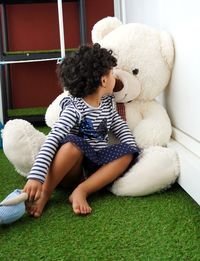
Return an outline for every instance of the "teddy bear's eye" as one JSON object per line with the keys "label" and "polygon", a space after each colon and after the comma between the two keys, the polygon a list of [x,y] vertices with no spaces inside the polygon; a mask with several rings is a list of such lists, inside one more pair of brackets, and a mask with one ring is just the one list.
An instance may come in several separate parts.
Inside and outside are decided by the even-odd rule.
{"label": "teddy bear's eye", "polygon": [[137,75],[139,73],[139,69],[133,69],[132,71],[133,75]]}

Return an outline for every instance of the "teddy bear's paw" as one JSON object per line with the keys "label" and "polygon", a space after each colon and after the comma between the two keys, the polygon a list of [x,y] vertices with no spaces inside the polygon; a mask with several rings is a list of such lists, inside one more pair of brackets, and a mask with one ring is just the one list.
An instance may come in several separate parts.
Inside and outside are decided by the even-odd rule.
{"label": "teddy bear's paw", "polygon": [[117,179],[111,187],[110,190],[113,194],[121,196],[143,196],[151,194],[160,191],[169,187],[174,183],[179,175],[179,161],[176,152],[173,150],[168,148],[164,148],[157,146],[153,146],[143,151],[137,163],[122,177]]}
{"label": "teddy bear's paw", "polygon": [[9,160],[14,166],[17,172],[23,176],[27,176],[33,164],[35,158],[39,150],[45,139],[45,135],[37,130],[28,122],[24,120],[18,119],[14,119],[16,120],[11,120],[6,123],[4,128],[2,132],[3,145],[3,149],[6,156]]}

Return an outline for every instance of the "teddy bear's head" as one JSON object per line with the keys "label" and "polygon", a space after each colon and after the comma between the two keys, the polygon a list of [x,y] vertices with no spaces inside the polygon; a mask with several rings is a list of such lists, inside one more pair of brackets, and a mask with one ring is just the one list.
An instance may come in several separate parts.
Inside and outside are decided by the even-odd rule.
{"label": "teddy bear's head", "polygon": [[174,56],[174,51],[172,39],[168,33],[164,31],[160,31],[145,25],[136,23],[122,24],[116,17],[107,17],[97,22],[94,26],[92,32],[92,39],[93,43],[98,43],[103,47],[113,50],[113,55],[117,58],[118,64],[114,71],[116,76],[119,80],[114,90],[114,94],[117,102],[125,103],[134,100],[132,99],[145,100],[152,100],[162,92],[167,85],[169,81],[173,64]]}
{"label": "teddy bear's head", "polygon": [[[162,92],[167,85],[169,81],[173,64],[174,56],[174,51],[172,39],[168,33],[154,29],[145,25],[135,23],[123,24],[116,17],[107,17],[97,22],[94,26],[92,32],[92,39],[94,43],[99,43],[101,46],[112,50],[118,61],[118,66],[113,70],[118,80],[114,92],[115,98],[117,103],[126,103],[135,99],[140,100],[152,100]],[[61,109],[59,105],[61,99],[69,94],[65,91],[63,94],[59,95],[53,103],[47,109],[45,117],[47,125],[51,127],[58,118]]]}

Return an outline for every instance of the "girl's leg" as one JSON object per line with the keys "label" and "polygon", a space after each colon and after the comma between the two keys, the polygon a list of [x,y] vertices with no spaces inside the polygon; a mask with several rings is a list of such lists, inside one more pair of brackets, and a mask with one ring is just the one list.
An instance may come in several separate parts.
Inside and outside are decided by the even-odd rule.
{"label": "girl's leg", "polygon": [[86,180],[78,185],[77,187],[72,193],[69,198],[69,199],[72,204],[73,209],[76,214],[87,214],[91,212],[91,210],[88,212],[86,208],[85,210],[85,205],[87,201],[87,197],[92,193],[97,191],[101,189],[107,185],[112,182],[122,174],[127,168],[133,159],[133,155],[129,154],[128,154],[103,166],[99,169]]}
{"label": "girl's leg", "polygon": [[[44,207],[51,196],[52,193],[55,188],[60,182],[64,181],[64,183],[72,181],[74,182],[75,180],[76,179],[78,184],[78,179],[81,179],[82,171],[81,165],[83,157],[83,156],[80,150],[75,146],[72,143],[68,142],[61,147],[56,154],[52,163],[45,181],[42,188],[42,193],[40,199],[38,200],[34,203],[27,207],[28,212],[32,215],[36,217],[39,217],[42,213]],[[74,179],[73,176],[77,177]]]}

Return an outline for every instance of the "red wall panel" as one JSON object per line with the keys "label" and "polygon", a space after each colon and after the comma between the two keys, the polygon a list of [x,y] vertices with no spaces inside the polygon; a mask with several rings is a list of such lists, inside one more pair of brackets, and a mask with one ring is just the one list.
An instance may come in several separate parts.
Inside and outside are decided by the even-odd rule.
{"label": "red wall panel", "polygon": [[15,64],[11,66],[11,75],[12,95],[13,107],[18,108],[39,107],[48,106],[55,97],[62,91],[60,86],[58,86],[58,83],[55,70],[56,70],[56,61],[44,61],[46,62],[31,63],[27,63]]}
{"label": "red wall panel", "polygon": [[[60,48],[59,37],[58,13],[57,8],[57,4],[53,3],[51,4],[27,4],[9,5],[7,6],[8,28],[9,49],[13,51],[20,50],[41,50],[58,49]],[[68,48],[78,45],[80,40],[79,37],[79,31],[78,2],[70,2],[68,3],[63,3],[63,13],[65,34],[66,40],[66,44]]]}
{"label": "red wall panel", "polygon": [[87,36],[90,40],[91,42],[91,31],[95,23],[105,17],[110,16],[114,16],[114,1],[112,0],[85,0],[86,4],[87,28]]}
{"label": "red wall panel", "polygon": [[[42,50],[59,49],[59,33],[57,7],[57,4],[24,4],[22,5],[11,5],[7,7],[8,15],[8,26],[9,48],[11,51],[24,50]],[[57,79],[56,72],[56,61],[49,62],[34,63],[27,63],[11,65],[11,79],[12,91],[13,107],[18,108],[48,106],[61,91]],[[79,24],[78,5],[75,1],[68,3],[63,3],[63,7],[65,42],[67,48],[77,48],[80,44],[80,37]],[[94,24],[99,20],[107,16],[113,16],[114,14],[113,0],[86,0],[86,18],[88,42],[91,42],[91,31]]]}

